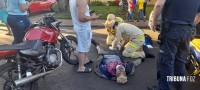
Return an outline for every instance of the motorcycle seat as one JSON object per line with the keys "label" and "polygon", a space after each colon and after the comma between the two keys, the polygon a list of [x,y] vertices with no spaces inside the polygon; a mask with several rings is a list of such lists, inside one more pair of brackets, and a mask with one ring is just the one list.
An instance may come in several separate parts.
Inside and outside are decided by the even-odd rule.
{"label": "motorcycle seat", "polygon": [[0,46],[0,52],[3,51],[4,53],[4,50],[24,50],[29,49],[33,47],[37,41],[38,40],[29,40],[31,41],[27,41],[17,44],[7,45],[9,44],[1,45]]}

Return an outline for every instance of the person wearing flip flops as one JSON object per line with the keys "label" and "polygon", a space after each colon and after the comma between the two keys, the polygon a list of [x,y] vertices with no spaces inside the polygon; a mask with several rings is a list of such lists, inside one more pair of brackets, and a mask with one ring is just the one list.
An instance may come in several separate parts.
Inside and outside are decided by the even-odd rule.
{"label": "person wearing flip flops", "polygon": [[8,30],[8,33],[5,35],[12,35],[12,33],[10,27],[7,23],[8,11],[7,13],[6,7],[5,0],[0,0],[0,19],[2,23],[5,23]]}
{"label": "person wearing flip flops", "polygon": [[92,71],[91,68],[85,67],[84,65],[91,62],[88,58],[87,54],[89,51],[91,43],[92,35],[91,26],[89,21],[98,19],[99,16],[97,16],[94,14],[93,13],[91,17],[89,12],[90,12],[88,4],[89,0],[69,0],[70,10],[72,18],[72,21],[74,26],[73,28],[76,34],[77,39],[78,43],[77,48],[76,46],[78,61],[79,59],[79,66],[77,72],[80,73],[88,73]]}

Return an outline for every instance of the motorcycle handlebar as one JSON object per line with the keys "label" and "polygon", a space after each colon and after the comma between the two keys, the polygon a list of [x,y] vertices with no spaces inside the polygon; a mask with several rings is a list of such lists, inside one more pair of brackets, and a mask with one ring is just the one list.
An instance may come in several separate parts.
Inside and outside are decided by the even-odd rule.
{"label": "motorcycle handlebar", "polygon": [[62,22],[63,21],[54,21],[56,22],[52,22],[51,24],[56,30],[60,30],[59,27]]}

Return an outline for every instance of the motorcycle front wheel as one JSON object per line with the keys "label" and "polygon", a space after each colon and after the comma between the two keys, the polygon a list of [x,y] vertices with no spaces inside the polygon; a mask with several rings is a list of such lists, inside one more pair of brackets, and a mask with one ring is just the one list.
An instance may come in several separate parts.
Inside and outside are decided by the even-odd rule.
{"label": "motorcycle front wheel", "polygon": [[72,65],[77,65],[79,62],[76,56],[75,55],[75,48],[77,44],[77,40],[76,37],[69,35],[65,37],[69,40],[67,41],[64,39],[63,38],[61,42],[60,43],[60,49],[62,53],[63,59],[68,63]]}
{"label": "motorcycle front wheel", "polygon": [[[37,82],[33,82],[29,84],[25,85],[21,87],[15,87],[13,82],[18,78],[18,73],[17,66],[15,62],[8,62],[0,66],[0,85],[1,85],[0,87],[3,87],[3,90],[38,90],[38,87]],[[22,70],[21,70],[23,74],[22,75],[23,78],[25,75],[25,69],[26,68],[22,67]]]}

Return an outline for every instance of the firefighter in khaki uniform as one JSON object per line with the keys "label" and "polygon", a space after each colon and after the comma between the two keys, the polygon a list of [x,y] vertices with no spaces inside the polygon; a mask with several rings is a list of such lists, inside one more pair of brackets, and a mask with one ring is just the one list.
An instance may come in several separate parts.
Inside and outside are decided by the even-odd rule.
{"label": "firefighter in khaki uniform", "polygon": [[117,24],[124,23],[124,20],[123,19],[119,17],[115,17],[115,15],[113,14],[109,14],[107,17],[107,19],[105,23],[104,23],[106,30],[107,28],[108,35],[106,41],[107,46],[108,45],[112,45],[112,42],[115,36],[113,35],[115,34],[110,31],[110,27],[108,23],[113,20],[115,20],[119,23]]}
{"label": "firefighter in khaki uniform", "polygon": [[117,49],[117,47],[121,47],[119,45],[121,38],[124,40],[126,40],[129,42],[125,45],[125,49],[122,53],[122,54],[124,57],[139,58],[144,58],[145,56],[145,54],[142,48],[142,44],[143,45],[145,40],[144,36],[144,32],[142,30],[135,26],[131,24],[126,23],[122,23],[118,25],[118,24],[119,23],[114,20],[113,20],[109,22],[109,24],[112,28],[111,27],[111,32],[115,32],[115,37],[112,43],[112,46],[108,48],[112,50]]}

